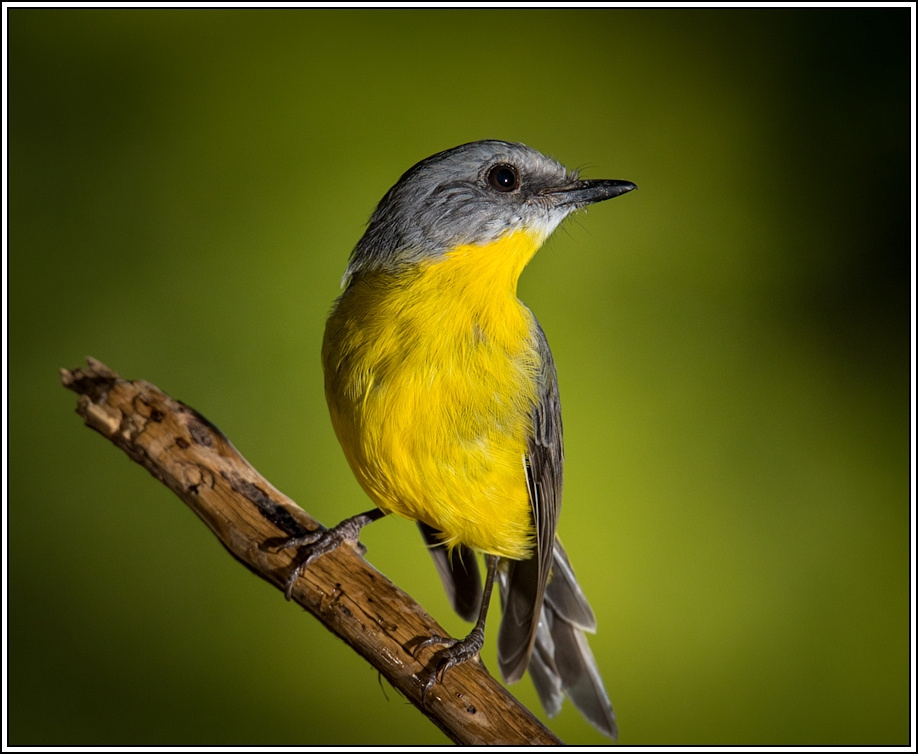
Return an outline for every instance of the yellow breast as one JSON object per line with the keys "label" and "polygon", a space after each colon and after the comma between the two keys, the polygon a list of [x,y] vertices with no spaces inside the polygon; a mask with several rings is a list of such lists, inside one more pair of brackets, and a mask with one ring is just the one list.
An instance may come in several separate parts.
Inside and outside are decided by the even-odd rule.
{"label": "yellow breast", "polygon": [[437,261],[422,262],[401,273],[364,275],[352,281],[328,320],[323,348],[327,398],[334,427],[354,474],[380,509],[426,523],[443,532],[448,544],[463,544],[483,552],[519,559],[529,555],[534,539],[524,462],[538,392],[539,356],[535,346],[533,316],[516,297],[517,276],[538,247],[540,238],[519,232],[487,246],[461,246]]}

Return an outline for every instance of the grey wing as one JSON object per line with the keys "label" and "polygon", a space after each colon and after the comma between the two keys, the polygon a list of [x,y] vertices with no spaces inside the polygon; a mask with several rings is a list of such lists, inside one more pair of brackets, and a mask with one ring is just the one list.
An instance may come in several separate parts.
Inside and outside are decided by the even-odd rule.
{"label": "grey wing", "polygon": [[502,674],[508,683],[518,680],[528,668],[541,702],[550,716],[558,713],[565,694],[597,729],[612,738],[617,738],[618,731],[614,712],[584,632],[596,631],[595,617],[577,581],[567,556],[556,535],[562,492],[563,443],[560,405],[555,368],[544,334],[536,324],[538,348],[542,356],[541,399],[534,412],[533,433],[530,438],[526,467],[537,546],[532,558],[525,561],[508,561],[507,570],[499,574],[504,613],[498,639],[498,659]]}
{"label": "grey wing", "polygon": [[553,558],[553,544],[560,509],[563,481],[563,446],[560,403],[555,366],[546,338],[538,323],[533,319],[537,349],[541,358],[540,381],[540,398],[533,412],[533,431],[528,440],[528,451],[525,461],[528,488],[536,537],[535,547],[532,558],[522,561],[506,561],[508,567],[501,575],[501,596],[503,604],[503,615],[498,638],[498,662],[503,676],[509,684],[520,679],[527,668],[532,653]]}

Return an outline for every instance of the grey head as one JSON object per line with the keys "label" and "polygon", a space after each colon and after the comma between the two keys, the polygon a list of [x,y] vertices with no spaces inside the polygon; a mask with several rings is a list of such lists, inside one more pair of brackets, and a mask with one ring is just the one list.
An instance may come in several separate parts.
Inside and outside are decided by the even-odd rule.
{"label": "grey head", "polygon": [[558,162],[523,144],[496,140],[484,140],[461,145],[426,158],[409,169],[380,201],[368,224],[367,230],[352,253],[344,281],[367,272],[393,271],[401,266],[439,257],[459,245],[485,245],[515,231],[526,230],[545,238],[572,212],[589,204],[612,198],[637,188],[632,182],[612,180],[580,180],[576,171],[570,171]]}

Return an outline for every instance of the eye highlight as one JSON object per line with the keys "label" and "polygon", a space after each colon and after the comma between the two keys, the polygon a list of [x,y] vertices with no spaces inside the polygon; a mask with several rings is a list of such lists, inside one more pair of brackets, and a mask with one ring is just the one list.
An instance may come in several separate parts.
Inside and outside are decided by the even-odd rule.
{"label": "eye highlight", "polygon": [[491,187],[500,192],[505,193],[516,190],[520,185],[520,178],[518,170],[512,165],[501,163],[492,167],[488,172],[487,179]]}

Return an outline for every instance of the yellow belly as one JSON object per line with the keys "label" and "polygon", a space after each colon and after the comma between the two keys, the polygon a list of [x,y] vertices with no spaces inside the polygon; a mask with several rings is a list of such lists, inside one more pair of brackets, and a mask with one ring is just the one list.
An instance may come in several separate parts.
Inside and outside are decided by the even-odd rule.
{"label": "yellow belly", "polygon": [[539,355],[535,348],[533,315],[515,298],[515,276],[509,286],[498,276],[482,276],[482,264],[489,249],[464,247],[443,261],[419,264],[408,273],[367,275],[351,283],[328,320],[323,348],[327,398],[334,428],[357,479],[381,510],[424,522],[442,532],[448,545],[462,544],[480,551],[515,559],[529,557],[534,536],[525,467],[527,440],[532,430],[532,410],[538,398]]}

